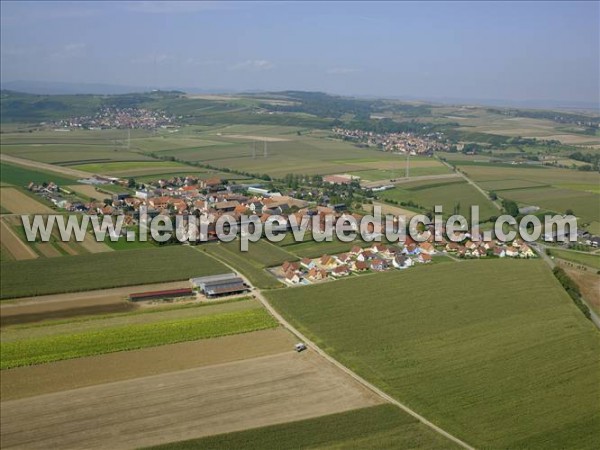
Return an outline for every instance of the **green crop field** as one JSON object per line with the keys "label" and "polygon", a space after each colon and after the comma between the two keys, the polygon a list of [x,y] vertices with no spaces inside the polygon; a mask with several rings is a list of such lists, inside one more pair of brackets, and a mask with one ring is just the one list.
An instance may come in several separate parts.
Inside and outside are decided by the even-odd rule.
{"label": "green crop field", "polygon": [[47,260],[35,260],[2,262],[0,268],[2,275],[0,282],[1,298],[19,297],[99,289],[188,279],[192,277],[229,272],[227,268],[209,257],[188,247],[170,246],[165,248],[145,249],[117,252],[89,254],[54,259],[50,265]]}
{"label": "green crop field", "polygon": [[220,449],[281,450],[306,448],[315,449],[328,449],[341,448],[348,449],[399,448],[444,449],[458,448],[444,438],[392,405],[383,405],[305,420],[207,437],[151,447],[156,450]]}
{"label": "green crop field", "polygon": [[480,220],[485,220],[490,217],[499,215],[499,211],[495,208],[490,200],[485,197],[471,185],[463,181],[438,184],[433,181],[431,187],[427,187],[420,183],[412,189],[410,184],[398,186],[395,188],[381,193],[380,198],[387,200],[393,200],[399,203],[411,201],[427,210],[433,210],[435,205],[441,205],[443,208],[443,215],[448,216],[452,215],[456,205],[460,204],[460,214],[470,217],[470,209],[471,205],[479,205],[479,212]]}
{"label": "green crop field", "polygon": [[502,191],[515,189],[534,188],[547,187],[547,184],[542,184],[534,182],[524,179],[507,179],[503,180],[481,181],[478,183],[480,187],[486,190],[491,191]]}
{"label": "green crop field", "polygon": [[597,448],[596,430],[600,427],[600,411],[598,374],[600,370],[600,338],[592,323],[583,316],[542,261],[504,260],[498,259],[421,267],[402,272],[396,271],[299,288],[271,291],[266,294],[281,313],[331,355],[364,377],[441,427],[479,448]]}
{"label": "green crop field", "polygon": [[582,264],[600,270],[600,255],[586,254],[581,252],[561,250],[552,248],[550,251],[552,256],[570,261],[576,263]]}
{"label": "green crop field", "polygon": [[284,240],[276,244],[281,246],[286,251],[295,255],[300,259],[306,257],[312,258],[321,256],[324,254],[336,254],[346,252],[356,245],[363,247],[368,247],[374,244],[369,243],[357,238],[354,242],[346,242],[340,241],[334,233],[332,241],[317,242],[311,239],[312,236],[307,232],[304,241],[296,242],[290,233]]}
{"label": "green crop field", "polygon": [[144,155],[136,152],[128,151],[120,145],[115,146],[111,145],[83,145],[73,143],[69,144],[40,144],[8,145],[2,144],[2,152],[9,155],[35,161],[67,166],[72,165],[99,162],[122,161],[153,161],[150,157]]}
{"label": "green crop field", "polygon": [[140,176],[164,173],[172,171],[177,172],[185,171],[188,166],[175,162],[153,160],[155,161],[123,162],[103,162],[68,166],[71,168],[86,171],[92,173],[100,173],[109,175],[126,177],[129,176]]}
{"label": "green crop field", "polygon": [[278,322],[262,308],[174,320],[141,324],[132,324],[78,333],[62,334],[4,342],[0,346],[2,353],[1,368],[5,369],[114,352],[130,350],[241,333],[276,327]]}
{"label": "green crop field", "polygon": [[586,222],[591,222],[600,218],[600,195],[595,193],[549,187],[541,188],[519,189],[498,192],[498,195],[503,198],[507,198],[515,201],[523,205],[532,205],[561,214],[564,214],[570,208],[576,216],[582,219]]}
{"label": "green crop field", "polygon": [[4,185],[4,183],[19,186],[26,186],[31,182],[38,183],[49,182],[51,181],[59,185],[69,185],[75,183],[75,179],[60,175],[21,167],[4,163],[0,163],[0,179]]}

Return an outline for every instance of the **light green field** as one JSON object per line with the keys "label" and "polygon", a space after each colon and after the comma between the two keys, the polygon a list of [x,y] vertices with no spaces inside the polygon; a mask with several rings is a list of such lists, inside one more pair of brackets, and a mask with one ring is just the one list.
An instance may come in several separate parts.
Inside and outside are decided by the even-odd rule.
{"label": "light green field", "polygon": [[139,176],[181,171],[184,171],[189,167],[179,163],[166,161],[142,161],[138,162],[111,162],[87,164],[75,165],[70,166],[70,168],[81,170],[92,173],[98,173],[116,176]]}
{"label": "light green field", "polygon": [[287,450],[304,448],[317,449],[377,449],[404,448],[435,449],[450,449],[455,448],[452,443],[392,405],[382,405],[317,418],[224,434],[152,447],[157,450],[187,450],[202,448],[216,450],[242,449],[253,450]]}
{"label": "light green field", "polygon": [[456,204],[460,203],[460,213],[470,218],[470,209],[471,205],[479,205],[479,210],[480,220],[485,220],[490,217],[499,215],[499,211],[493,205],[490,200],[485,197],[471,185],[463,181],[453,181],[441,183],[432,181],[430,187],[421,183],[413,187],[409,184],[404,184],[390,190],[381,193],[380,198],[387,200],[394,200],[398,202],[405,202],[412,201],[427,210],[433,210],[435,205],[441,205],[445,216],[452,215]]}
{"label": "light green field", "polygon": [[23,187],[28,185],[30,182],[41,183],[53,181],[52,182],[61,185],[68,185],[74,183],[76,179],[60,175],[44,172],[8,164],[0,163],[0,178],[3,184],[9,184]]}
{"label": "light green field", "polygon": [[552,256],[588,266],[596,269],[600,270],[600,255],[587,254],[579,252],[573,251],[554,249],[553,248],[550,250]]}
{"label": "light green field", "polygon": [[576,216],[582,219],[586,222],[590,222],[600,218],[600,195],[586,192],[548,187],[541,188],[522,189],[499,192],[499,196],[513,200],[524,205],[534,205],[563,215],[570,208]]}
{"label": "light green field", "polygon": [[19,297],[81,291],[170,281],[183,280],[193,277],[230,272],[227,268],[213,259],[189,247],[177,246],[170,246],[162,248],[133,250],[129,251],[89,254],[54,259],[51,264],[42,259],[23,261],[2,262],[0,268],[2,275],[0,282],[1,298]]}
{"label": "light green field", "polygon": [[[218,136],[215,132],[198,134],[198,139],[206,138],[215,145],[198,145],[160,152],[160,156],[173,156],[181,160],[199,162],[220,168],[227,168],[252,173],[267,173],[273,177],[282,177],[288,173],[311,174],[324,174],[374,169],[371,163],[380,162],[384,164],[397,162],[398,156],[371,149],[359,148],[349,143],[338,140],[307,135],[298,136],[295,129],[271,127],[267,130],[254,127],[245,131],[247,127],[227,127],[219,130],[222,134]],[[286,140],[266,143],[268,156],[264,158],[264,142],[258,139],[262,136],[285,139]],[[247,139],[231,137],[227,134],[249,135]],[[252,155],[256,144],[256,158]]]}
{"label": "light green field", "polygon": [[88,356],[143,348],[241,333],[276,327],[278,322],[262,308],[255,308],[246,310],[167,320],[149,323],[128,324],[87,331],[30,338],[5,342],[1,343],[2,357],[0,367],[4,369]]}
{"label": "light green field", "polygon": [[433,422],[477,448],[596,448],[600,414],[598,374],[600,370],[600,337],[593,325],[581,313],[542,261],[496,260],[419,267],[403,272],[397,271],[292,289],[280,289],[266,294],[280,312],[332,356]]}
{"label": "light green field", "polygon": [[[587,222],[598,221],[600,217],[600,195],[589,187],[600,186],[600,174],[592,172],[584,172],[567,169],[545,168],[534,168],[503,166],[468,165],[460,167],[470,178],[481,184],[483,188],[493,190],[495,183],[503,184],[507,180],[520,180],[510,188],[510,183],[503,185],[508,187],[498,193],[500,197],[511,199],[521,204],[539,206],[544,209],[564,214],[567,209],[572,209],[578,217]],[[521,183],[530,183],[530,187],[526,187]],[[536,183],[542,186],[532,186]]]}

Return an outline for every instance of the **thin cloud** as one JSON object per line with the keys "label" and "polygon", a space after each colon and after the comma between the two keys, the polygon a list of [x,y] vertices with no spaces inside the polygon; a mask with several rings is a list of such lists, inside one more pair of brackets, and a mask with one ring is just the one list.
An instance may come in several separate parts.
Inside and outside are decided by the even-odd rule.
{"label": "thin cloud", "polygon": [[150,54],[141,56],[135,58],[130,61],[133,64],[162,64],[169,61],[173,60],[173,57],[163,53],[161,54]]}
{"label": "thin cloud", "polygon": [[340,75],[356,73],[361,71],[361,69],[351,68],[346,68],[340,67],[342,68],[331,68],[326,70],[326,74]]}
{"label": "thin cloud", "polygon": [[228,8],[229,6],[220,2],[208,1],[199,1],[201,2],[189,1],[139,1],[134,2],[125,2],[121,5],[127,10],[140,13],[155,14],[175,14],[190,13],[208,11]]}
{"label": "thin cloud", "polygon": [[230,67],[233,70],[243,70],[258,71],[269,70],[273,68],[274,64],[267,60],[245,60],[247,61],[240,62]]}
{"label": "thin cloud", "polygon": [[87,47],[85,43],[70,43],[65,45],[60,49],[54,52],[49,55],[51,59],[66,59],[77,58],[85,56]]}
{"label": "thin cloud", "polygon": [[204,60],[198,59],[191,57],[190,57],[185,60],[185,64],[191,66],[214,66],[218,65],[223,64],[223,61],[219,60]]}

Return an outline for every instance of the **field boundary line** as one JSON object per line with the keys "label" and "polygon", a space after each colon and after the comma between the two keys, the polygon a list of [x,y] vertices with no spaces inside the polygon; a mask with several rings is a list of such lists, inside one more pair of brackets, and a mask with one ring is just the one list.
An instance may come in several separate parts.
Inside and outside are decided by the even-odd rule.
{"label": "field boundary line", "polygon": [[434,424],[404,404],[395,399],[377,387],[360,376],[328,354],[286,320],[282,315],[277,312],[263,295],[259,288],[252,286],[246,277],[233,267],[213,255],[208,255],[240,275],[249,286],[253,287],[252,292],[261,303],[274,318],[285,328],[306,344],[319,355],[339,369],[370,390],[386,401],[396,406],[436,432],[464,448],[468,450],[475,450],[475,448]]}

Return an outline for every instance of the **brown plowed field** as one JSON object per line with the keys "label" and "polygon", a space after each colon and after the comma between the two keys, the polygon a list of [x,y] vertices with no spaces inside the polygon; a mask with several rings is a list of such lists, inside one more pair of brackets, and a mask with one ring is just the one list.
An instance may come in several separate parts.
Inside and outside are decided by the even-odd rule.
{"label": "brown plowed field", "polygon": [[251,358],[291,351],[295,342],[292,335],[281,328],[277,328],[247,333],[123,352],[114,353],[5,370],[1,374],[1,385],[0,399],[4,401],[131,379]]}
{"label": "brown plowed field", "polygon": [[378,404],[381,400],[354,380],[309,350],[299,354],[292,351],[274,355],[95,386],[23,399],[3,402],[1,410],[1,448],[11,448],[45,449],[100,448],[123,449],[135,448],[302,419]]}
{"label": "brown plowed field", "polygon": [[173,289],[189,287],[189,282],[183,281],[137,286],[133,286],[75,293],[57,294],[34,297],[29,297],[5,301],[0,304],[0,322],[2,326],[12,324],[34,322],[49,318],[65,318],[80,315],[128,311],[137,307],[133,304],[125,300],[129,293]]}
{"label": "brown plowed field", "polygon": [[0,240],[2,244],[8,251],[12,255],[15,260],[22,260],[39,258],[38,256],[31,247],[21,240],[18,236],[4,220],[5,219],[0,219]]}
{"label": "brown plowed field", "polygon": [[18,190],[17,188],[4,188],[0,189],[0,203],[2,207],[14,214],[53,214],[55,211]]}

